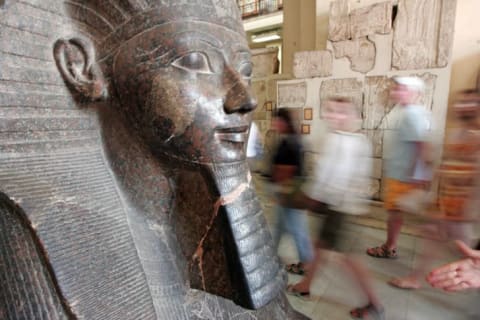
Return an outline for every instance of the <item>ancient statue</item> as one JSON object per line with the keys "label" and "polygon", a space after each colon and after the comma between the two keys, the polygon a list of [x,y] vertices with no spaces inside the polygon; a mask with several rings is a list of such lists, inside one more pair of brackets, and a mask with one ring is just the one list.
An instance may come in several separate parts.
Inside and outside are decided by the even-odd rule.
{"label": "ancient statue", "polygon": [[305,319],[290,307],[284,296],[285,275],[271,246],[271,240],[261,208],[254,191],[245,158],[245,150],[252,110],[257,106],[250,89],[251,64],[249,50],[234,0],[2,0],[0,7],[0,319]]}

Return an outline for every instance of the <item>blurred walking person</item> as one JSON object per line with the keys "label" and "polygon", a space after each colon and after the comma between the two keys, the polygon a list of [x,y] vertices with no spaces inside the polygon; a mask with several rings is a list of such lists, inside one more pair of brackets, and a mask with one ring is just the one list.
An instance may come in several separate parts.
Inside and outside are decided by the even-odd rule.
{"label": "blurred walking person", "polygon": [[385,311],[371,285],[370,276],[361,261],[349,252],[346,246],[347,238],[345,234],[345,219],[347,214],[358,214],[366,212],[366,192],[372,168],[372,149],[370,141],[362,134],[357,132],[360,116],[357,109],[350,100],[342,97],[333,97],[328,100],[322,112],[323,118],[327,121],[329,128],[320,158],[316,165],[315,175],[308,186],[303,189],[310,211],[326,216],[322,226],[318,233],[314,259],[304,278],[297,284],[288,286],[287,293],[299,296],[308,296],[316,271],[324,260],[325,250],[334,250],[340,252],[340,260],[349,270],[365,296],[367,301],[366,305],[353,309],[350,313],[353,318],[360,319],[374,319],[381,320],[385,318]]}
{"label": "blurred walking person", "polygon": [[384,175],[386,183],[384,198],[384,207],[388,211],[387,232],[387,238],[385,243],[376,247],[369,248],[365,251],[370,256],[378,258],[396,258],[398,239],[403,223],[403,214],[397,204],[398,199],[419,188],[424,188],[431,178],[428,167],[424,162],[422,156],[426,153],[427,143],[428,124],[425,107],[417,103],[424,92],[424,82],[418,77],[395,77],[390,93],[391,98],[398,104],[401,109],[398,125],[394,131],[394,136],[390,149],[391,151],[385,162],[386,168]]}
{"label": "blurred walking person", "polygon": [[279,141],[276,152],[274,153],[272,169],[272,179],[276,189],[276,200],[275,211],[277,220],[273,229],[273,237],[275,248],[278,250],[279,243],[283,234],[288,233],[293,237],[297,250],[299,258],[299,262],[286,266],[287,271],[297,274],[303,274],[313,257],[312,246],[307,226],[307,220],[306,213],[302,210],[296,208],[290,204],[288,200],[295,192],[303,182],[303,150],[301,140],[295,128],[291,113],[285,107],[278,110],[273,119],[273,126],[279,135]]}

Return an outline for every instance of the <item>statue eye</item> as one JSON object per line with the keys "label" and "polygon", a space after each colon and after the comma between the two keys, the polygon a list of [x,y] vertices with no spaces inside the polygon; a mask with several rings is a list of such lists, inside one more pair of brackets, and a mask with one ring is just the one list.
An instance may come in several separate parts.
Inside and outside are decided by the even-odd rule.
{"label": "statue eye", "polygon": [[212,71],[207,57],[204,53],[198,52],[191,52],[175,60],[172,64],[174,66],[185,70],[190,71],[201,73],[212,73]]}
{"label": "statue eye", "polygon": [[250,78],[252,76],[253,68],[253,64],[250,62],[246,62],[241,65],[238,70],[241,75],[246,78]]}

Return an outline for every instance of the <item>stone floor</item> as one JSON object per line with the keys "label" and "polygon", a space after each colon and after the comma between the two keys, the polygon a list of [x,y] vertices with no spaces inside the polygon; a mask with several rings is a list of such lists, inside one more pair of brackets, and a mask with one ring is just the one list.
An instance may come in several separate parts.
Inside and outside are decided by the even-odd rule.
{"label": "stone floor", "polygon": [[[480,319],[480,294],[476,292],[448,294],[432,289],[425,282],[423,288],[415,291],[400,290],[389,286],[386,282],[392,277],[406,275],[419,257],[424,240],[411,232],[401,235],[399,246],[399,258],[395,260],[377,259],[369,257],[364,254],[366,248],[383,243],[385,236],[385,230],[376,227],[384,227],[382,212],[377,208],[373,208],[369,218],[351,219],[347,225],[350,251],[354,253],[368,266],[374,281],[374,286],[386,309],[386,320],[413,320],[432,319],[447,320]],[[361,294],[347,272],[336,263],[335,253],[329,253],[326,265],[317,272],[311,291],[312,296],[308,299],[288,296],[292,306],[313,319],[334,320],[339,319],[351,319],[348,312],[351,308],[364,304]],[[265,209],[267,220],[271,223],[275,218],[272,211],[273,205],[269,197],[269,187],[267,182],[259,177],[255,177],[256,186]],[[296,262],[297,256],[293,241],[289,236],[284,236],[280,245],[279,254],[284,262]],[[432,266],[439,265],[458,258],[454,249],[445,245],[439,246],[437,260],[433,262]],[[311,235],[321,222],[321,218],[309,216],[309,224]],[[289,283],[294,283],[300,280],[299,276],[289,275]],[[379,217],[376,221],[375,217],[376,213]]]}

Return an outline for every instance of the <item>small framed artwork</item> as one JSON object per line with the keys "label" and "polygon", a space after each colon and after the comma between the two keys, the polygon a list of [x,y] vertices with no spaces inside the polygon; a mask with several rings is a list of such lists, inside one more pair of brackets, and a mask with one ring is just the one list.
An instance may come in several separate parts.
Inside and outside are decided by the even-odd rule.
{"label": "small framed artwork", "polygon": [[313,109],[311,108],[304,108],[304,120],[313,120]]}
{"label": "small framed artwork", "polygon": [[272,101],[268,101],[264,103],[264,109],[267,111],[273,111],[273,103]]}
{"label": "small framed artwork", "polygon": [[301,134],[310,134],[310,125],[308,124],[302,124],[301,127]]}

